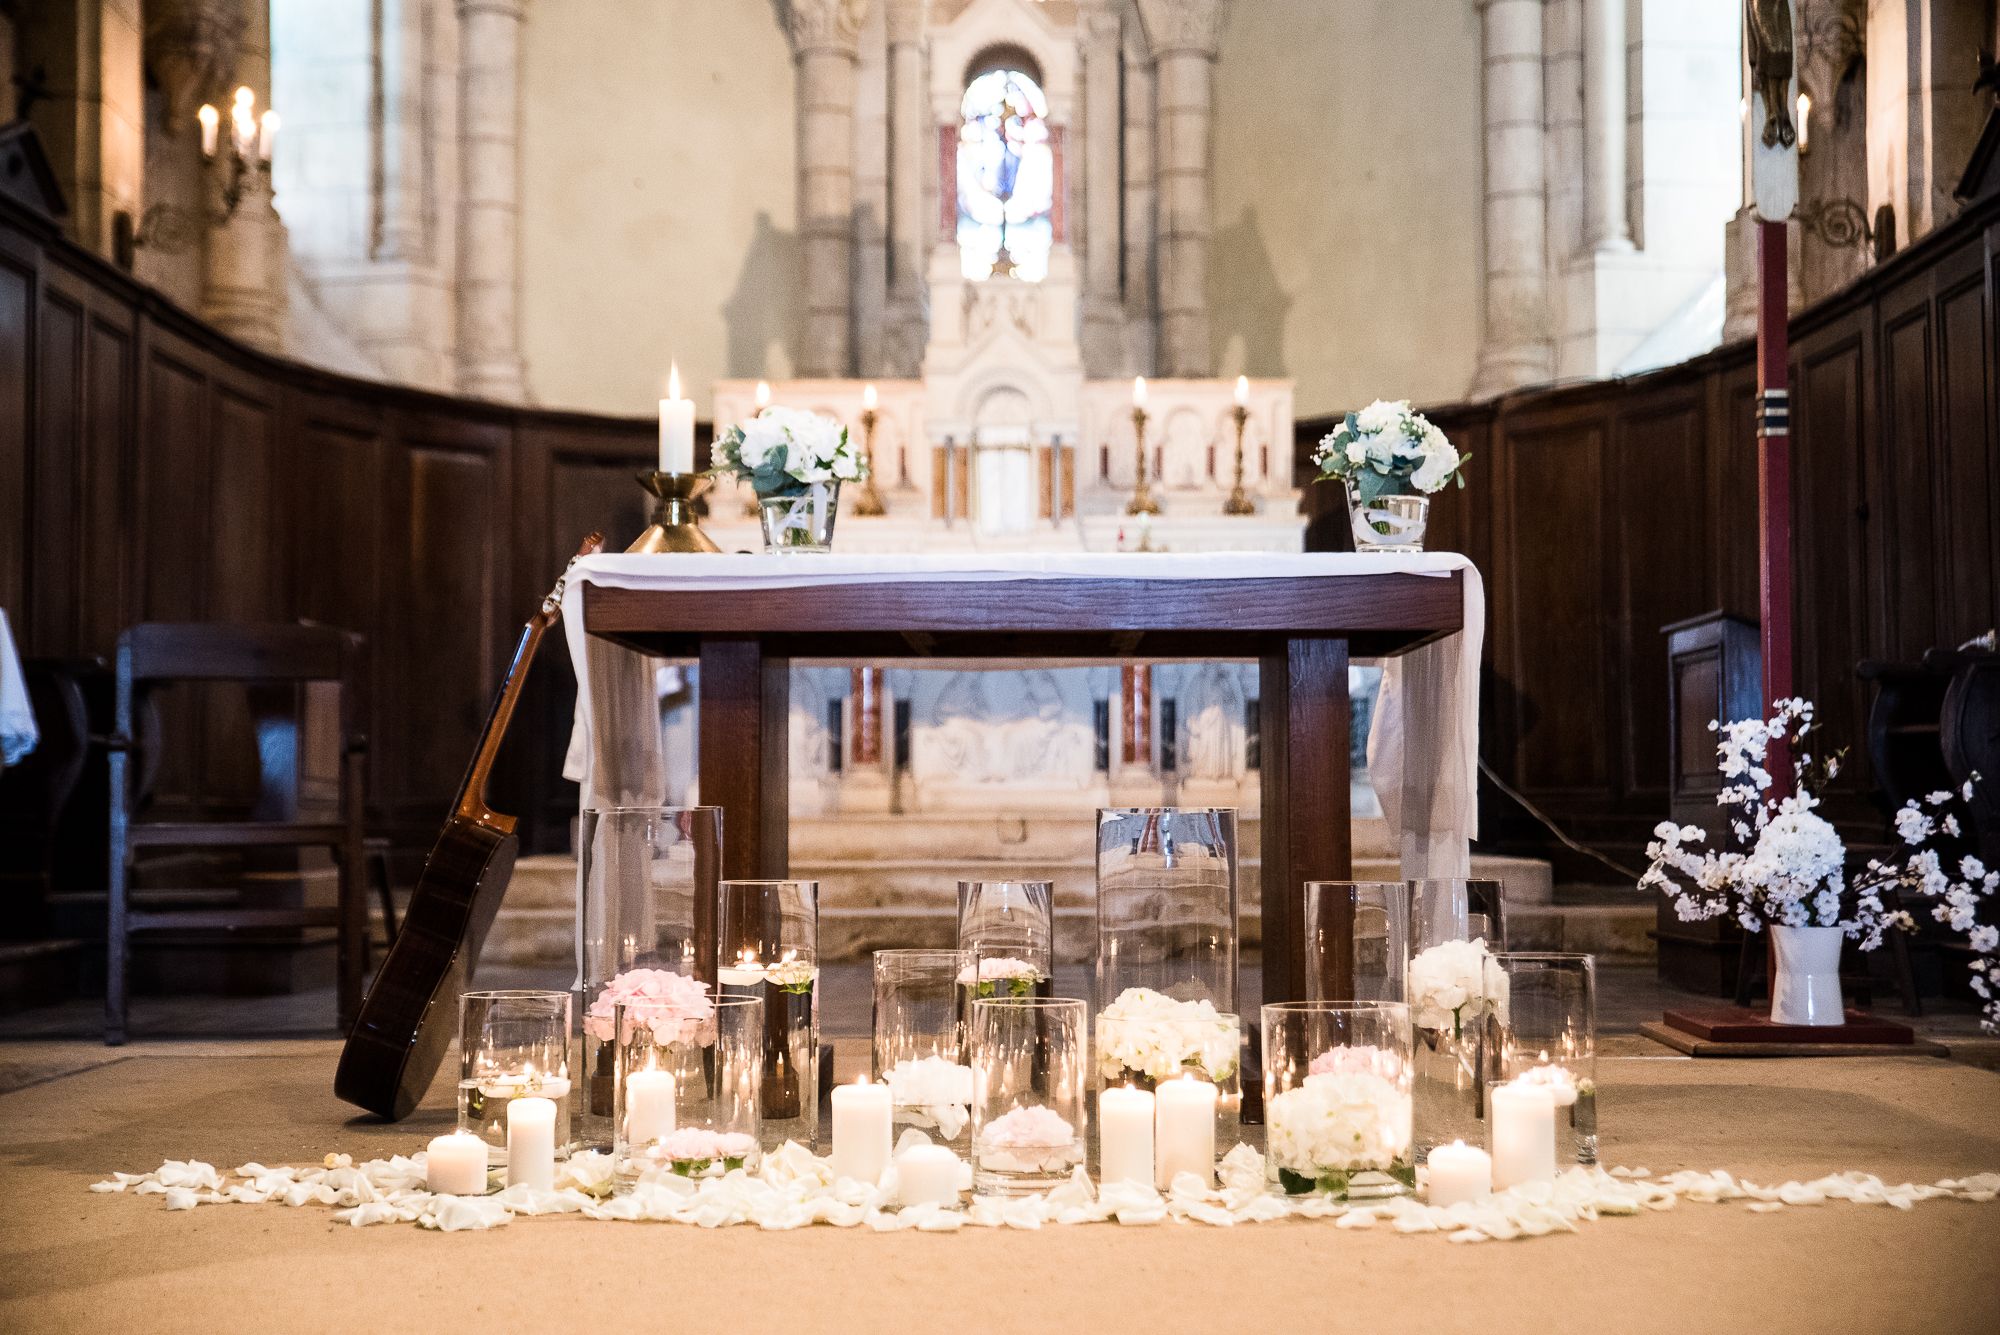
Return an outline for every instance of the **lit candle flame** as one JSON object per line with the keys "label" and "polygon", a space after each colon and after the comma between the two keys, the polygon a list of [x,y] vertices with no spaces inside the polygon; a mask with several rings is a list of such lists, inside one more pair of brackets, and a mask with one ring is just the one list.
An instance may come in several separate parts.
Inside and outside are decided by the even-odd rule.
{"label": "lit candle flame", "polygon": [[680,379],[678,373],[677,362],[670,362],[670,370],[668,379],[667,398],[671,401],[677,401],[681,399]]}

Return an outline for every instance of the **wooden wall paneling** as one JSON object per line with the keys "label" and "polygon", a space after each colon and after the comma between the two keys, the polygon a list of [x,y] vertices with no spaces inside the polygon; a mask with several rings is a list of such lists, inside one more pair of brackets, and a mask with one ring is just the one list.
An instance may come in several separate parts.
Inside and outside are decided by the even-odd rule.
{"label": "wooden wall paneling", "polygon": [[1890,636],[1886,652],[1899,659],[1914,660],[1937,642],[1935,581],[1931,578],[1936,511],[1931,440],[1934,427],[1931,387],[1932,331],[1928,295],[1906,285],[1895,306],[1884,312],[1880,341],[1881,373],[1880,439],[1882,443],[1884,492],[1880,512],[1884,536]]}
{"label": "wooden wall paneling", "polygon": [[0,231],[0,608],[5,608],[19,636],[27,623],[34,556],[28,520],[29,489],[40,442],[32,413],[38,360],[36,308],[39,297],[40,251]]}
{"label": "wooden wall paneling", "polygon": [[[87,382],[86,343],[88,316],[80,299],[43,288],[34,329],[35,383],[33,436],[36,442],[32,465],[23,452],[25,509],[17,537],[25,544],[22,560],[35,576],[25,604],[9,604],[17,635],[30,636],[37,642],[69,649],[78,643],[77,612],[85,602],[74,563],[46,561],[42,554],[79,551],[83,542],[80,481],[89,444],[85,431]],[[24,397],[27,379],[19,382]]]}
{"label": "wooden wall paneling", "polygon": [[81,543],[62,564],[74,570],[78,591],[74,638],[68,648],[78,653],[110,654],[123,627],[130,622],[137,543],[131,541],[137,508],[135,477],[137,456],[135,424],[138,405],[137,331],[130,311],[93,302],[86,337],[82,470],[79,476]]}
{"label": "wooden wall paneling", "polygon": [[1938,540],[1935,551],[1940,629],[1944,641],[1957,644],[2000,623],[2000,545],[1996,545],[1996,515],[2000,515],[2000,479],[1995,476],[1996,443],[1992,434],[1993,367],[2000,354],[1990,339],[1983,255],[1968,248],[1951,270],[1940,272],[1936,311]]}

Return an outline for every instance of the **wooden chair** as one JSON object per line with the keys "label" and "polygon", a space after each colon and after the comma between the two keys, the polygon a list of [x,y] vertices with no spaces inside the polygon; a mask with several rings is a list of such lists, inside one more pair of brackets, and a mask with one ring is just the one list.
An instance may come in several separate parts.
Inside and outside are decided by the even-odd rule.
{"label": "wooden chair", "polygon": [[[337,935],[338,1021],[345,1031],[358,1011],[363,989],[367,911],[363,821],[365,741],[358,677],[363,641],[358,635],[320,626],[147,623],[129,628],[119,639],[116,666],[116,723],[109,745],[109,902],[107,944],[106,1043],[119,1044],[126,1038],[128,960],[133,932],[200,929],[231,931],[331,927]],[[292,709],[282,717],[258,717],[258,750],[266,798],[288,786],[296,793],[301,731],[297,688],[318,681],[337,685],[339,698],[337,790],[329,819],[302,819],[297,803],[261,800],[251,819],[224,821],[140,821],[134,820],[135,698],[151,683],[238,682],[253,689],[282,688]],[[336,907],[244,907],[136,908],[131,901],[135,854],[160,849],[267,850],[331,849],[338,868]]]}

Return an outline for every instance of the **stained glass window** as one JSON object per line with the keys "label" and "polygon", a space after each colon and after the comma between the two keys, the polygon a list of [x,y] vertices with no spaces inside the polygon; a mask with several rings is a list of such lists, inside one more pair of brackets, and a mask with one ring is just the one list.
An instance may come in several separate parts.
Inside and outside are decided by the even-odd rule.
{"label": "stained glass window", "polygon": [[1046,277],[1053,236],[1054,161],[1050,143],[1046,96],[1031,76],[1016,69],[993,69],[970,81],[963,99],[957,163],[958,239],[963,275],[971,280],[1007,275],[1032,283]]}

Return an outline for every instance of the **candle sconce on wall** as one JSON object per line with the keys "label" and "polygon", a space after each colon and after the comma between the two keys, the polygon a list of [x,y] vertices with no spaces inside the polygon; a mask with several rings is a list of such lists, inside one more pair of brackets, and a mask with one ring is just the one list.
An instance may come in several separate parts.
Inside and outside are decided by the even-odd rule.
{"label": "candle sconce on wall", "polygon": [[221,113],[213,104],[203,104],[197,111],[203,159],[211,163],[222,162],[227,174],[222,184],[223,218],[233,215],[247,189],[261,183],[268,189],[270,168],[279,121],[276,111],[267,108],[260,116],[255,111],[255,92],[247,86],[238,86],[233,95],[226,143],[222,134]]}

